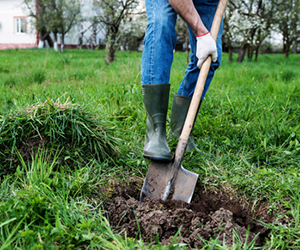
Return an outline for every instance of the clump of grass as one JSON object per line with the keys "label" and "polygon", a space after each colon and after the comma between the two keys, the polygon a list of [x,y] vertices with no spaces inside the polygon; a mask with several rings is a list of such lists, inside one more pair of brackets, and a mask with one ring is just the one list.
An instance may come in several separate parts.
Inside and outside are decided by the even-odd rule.
{"label": "clump of grass", "polygon": [[45,70],[40,68],[38,69],[37,69],[33,72],[32,77],[32,81],[37,83],[42,84],[46,79],[46,77]]}
{"label": "clump of grass", "polygon": [[59,56],[58,63],[59,67],[61,65],[69,65],[71,61],[70,58],[70,57],[65,56],[61,56],[60,58]]}
{"label": "clump of grass", "polygon": [[11,75],[7,77],[6,77],[4,81],[4,85],[10,87],[11,87],[15,86],[17,82],[15,76],[11,76]]}
{"label": "clump of grass", "polygon": [[288,82],[292,81],[296,76],[296,73],[292,70],[283,70],[281,74],[281,77],[283,81],[287,83]]}
{"label": "clump of grass", "polygon": [[7,66],[1,65],[0,66],[0,73],[9,73],[9,70]]}
{"label": "clump of grass", "polygon": [[61,164],[67,164],[72,165],[76,163],[78,167],[84,165],[93,160],[102,161],[116,154],[118,145],[118,139],[114,137],[114,125],[107,120],[108,116],[103,114],[103,120],[96,117],[95,114],[88,113],[84,108],[67,101],[64,103],[56,102],[52,100],[47,100],[46,102],[37,104],[30,106],[23,110],[13,112],[4,117],[0,115],[0,174],[9,170],[14,170],[18,161],[17,152],[19,152],[25,161],[30,161],[33,154],[40,148],[44,148],[52,152],[61,151],[60,158]]}
{"label": "clump of grass", "polygon": [[85,70],[84,71],[82,70],[76,70],[78,71],[70,72],[68,76],[70,80],[71,79],[80,80],[84,80],[89,74],[90,73]]}

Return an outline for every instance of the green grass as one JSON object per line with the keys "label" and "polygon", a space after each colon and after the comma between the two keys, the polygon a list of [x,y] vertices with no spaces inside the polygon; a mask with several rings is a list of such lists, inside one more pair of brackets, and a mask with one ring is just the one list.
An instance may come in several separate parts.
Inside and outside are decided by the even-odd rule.
{"label": "green grass", "polygon": [[[140,81],[141,53],[118,52],[117,61],[109,66],[105,66],[104,51],[67,50],[64,55],[47,50],[6,50],[0,52],[0,155],[1,159],[0,188],[0,249],[44,249],[68,248],[113,249],[154,248],[137,239],[122,238],[111,229],[104,215],[103,205],[109,195],[99,187],[107,186],[110,179],[126,180],[127,174],[142,177],[146,174],[149,163],[142,156],[146,117],[142,101]],[[287,59],[282,55],[260,55],[258,62],[230,63],[224,53],[222,64],[218,70],[200,110],[193,133],[200,150],[207,153],[206,157],[194,151],[186,154],[183,161],[184,166],[200,174],[200,180],[207,189],[213,186],[253,204],[253,209],[262,202],[269,203],[269,213],[273,212],[277,218],[276,222],[266,225],[273,230],[263,249],[296,249],[299,244],[300,128],[299,120],[300,114],[300,55],[292,55]],[[38,135],[41,130],[49,142],[30,159],[24,159],[17,146]],[[176,93],[186,67],[185,54],[176,52],[171,75],[171,93]],[[109,139],[110,147],[115,152],[106,157],[96,157],[94,153],[101,152],[101,142]],[[212,239],[205,249],[228,249],[215,239]],[[234,249],[243,249],[237,237]],[[167,246],[157,246],[156,249],[167,249]],[[210,183],[206,183],[206,177],[212,178]],[[181,249],[172,244],[171,249]],[[248,242],[250,250],[252,244]]]}

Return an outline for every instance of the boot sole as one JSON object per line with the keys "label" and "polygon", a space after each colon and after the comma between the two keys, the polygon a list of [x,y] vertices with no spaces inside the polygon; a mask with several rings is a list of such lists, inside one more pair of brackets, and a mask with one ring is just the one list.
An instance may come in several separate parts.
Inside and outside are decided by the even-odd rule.
{"label": "boot sole", "polygon": [[170,158],[159,157],[151,156],[143,154],[143,157],[150,160],[159,161],[168,163],[172,161],[173,159],[174,158],[168,159]]}

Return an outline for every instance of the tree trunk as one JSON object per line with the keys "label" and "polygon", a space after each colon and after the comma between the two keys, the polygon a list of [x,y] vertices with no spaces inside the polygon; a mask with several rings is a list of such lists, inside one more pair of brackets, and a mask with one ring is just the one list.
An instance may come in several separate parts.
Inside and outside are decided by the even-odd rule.
{"label": "tree trunk", "polygon": [[289,50],[290,44],[289,46],[288,40],[285,45],[285,58],[288,58],[289,56]]}
{"label": "tree trunk", "polygon": [[42,35],[40,35],[39,44],[38,42],[38,47],[39,49],[44,47],[44,40],[42,39]]}
{"label": "tree trunk", "polygon": [[228,58],[229,62],[232,62],[232,47],[231,38],[230,40],[229,32],[227,32],[226,39],[227,37],[227,42],[228,54]]}
{"label": "tree trunk", "polygon": [[60,51],[62,55],[64,51],[64,33],[62,33],[61,40],[61,44]]}
{"label": "tree trunk", "polygon": [[260,45],[260,44],[256,47],[255,52],[255,62],[257,62],[258,58],[259,51]]}
{"label": "tree trunk", "polygon": [[95,22],[94,21],[92,28],[93,32],[92,37],[92,44],[93,42],[92,49],[94,50],[96,48],[97,44],[96,38],[97,36],[97,26]]}
{"label": "tree trunk", "polygon": [[293,49],[295,54],[298,54],[297,47],[297,35],[296,37],[293,44]]}
{"label": "tree trunk", "polygon": [[[46,28],[42,28],[40,34],[40,40],[38,46],[38,48],[43,48],[45,45],[45,40],[49,41],[48,40],[49,38],[49,32],[46,31]],[[48,42],[49,44],[49,46],[51,46],[49,42]]]}
{"label": "tree trunk", "polygon": [[295,36],[293,44],[293,49],[295,54],[296,54],[298,53],[297,48],[297,37],[298,39],[297,33],[297,29],[298,25],[297,27],[298,20],[297,16],[296,18],[294,28],[294,36]]}
{"label": "tree trunk", "polygon": [[249,44],[249,39],[254,36],[255,32],[256,32],[256,28],[252,28],[249,32],[247,36],[244,40],[241,46],[237,60],[238,63],[241,63],[244,59],[244,57],[246,53],[247,49],[249,49],[250,45]]}
{"label": "tree trunk", "polygon": [[46,37],[45,40],[47,40],[49,47],[51,47],[51,49],[54,45],[54,43],[51,37],[49,32],[48,32]]}
{"label": "tree trunk", "polygon": [[232,48],[230,47],[228,47],[228,56],[229,62],[230,62],[234,61],[232,59]]}
{"label": "tree trunk", "polygon": [[58,50],[57,39],[57,34],[58,33],[54,32],[54,49],[57,53]]}
{"label": "tree trunk", "polygon": [[115,35],[117,34],[111,34],[109,37],[109,39],[106,46],[105,57],[106,63],[109,64],[115,60],[115,53],[116,49],[115,44]]}
{"label": "tree trunk", "polygon": [[82,49],[83,43],[83,39],[84,35],[83,34],[85,33],[81,32],[79,37],[78,44],[78,48],[81,49]]}
{"label": "tree trunk", "polygon": [[247,43],[245,43],[240,50],[239,53],[237,60],[238,64],[239,63],[243,62],[245,54],[246,54],[248,47],[249,49],[249,44]]}
{"label": "tree trunk", "polygon": [[[251,61],[253,57],[254,49],[255,51],[254,42],[254,35],[256,31],[256,29],[252,29],[254,30],[250,33],[252,33],[250,37],[250,44],[248,48],[248,52],[247,57],[248,57],[248,61]],[[260,37],[260,28],[258,31],[258,41]],[[261,0],[260,3],[261,5]]]}
{"label": "tree trunk", "polygon": [[260,47],[263,42],[268,36],[268,34],[262,35],[261,33],[261,29],[259,29],[258,32],[258,36],[256,42],[256,46],[254,50],[255,52],[255,62],[257,62],[259,51]]}
{"label": "tree trunk", "polygon": [[108,43],[108,47],[106,53],[106,63],[109,64],[115,60],[115,45],[113,41],[111,41]]}
{"label": "tree trunk", "polygon": [[289,41],[290,41],[288,36],[286,32],[283,36],[284,46],[285,59],[286,58],[288,58],[289,54],[290,45]]}
{"label": "tree trunk", "polygon": [[247,57],[248,61],[251,61],[253,56],[253,50],[254,50],[253,46],[250,46],[249,44],[247,51]]}

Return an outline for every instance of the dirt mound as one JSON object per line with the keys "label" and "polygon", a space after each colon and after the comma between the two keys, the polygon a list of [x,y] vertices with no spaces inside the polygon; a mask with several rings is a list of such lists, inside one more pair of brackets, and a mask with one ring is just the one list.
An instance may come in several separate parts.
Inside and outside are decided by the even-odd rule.
{"label": "dirt mound", "polygon": [[212,192],[197,192],[190,204],[180,201],[169,200],[167,201],[156,200],[147,198],[142,202],[138,202],[138,193],[133,191],[137,186],[128,186],[122,188],[115,198],[109,201],[106,208],[110,222],[113,228],[122,233],[126,231],[127,237],[142,237],[145,242],[157,242],[158,239],[164,245],[170,244],[176,233],[179,231],[177,239],[180,243],[185,243],[191,248],[199,248],[204,245],[203,240],[207,240],[218,237],[221,242],[225,241],[227,246],[232,245],[234,232],[235,229],[242,244],[247,240],[248,244],[258,234],[255,245],[260,246],[264,242],[264,238],[268,235],[269,231],[258,223],[257,220],[271,221],[271,217],[266,213],[266,209],[259,208],[259,214],[248,211],[247,206],[239,201],[233,199],[226,195],[221,193],[217,194]]}

